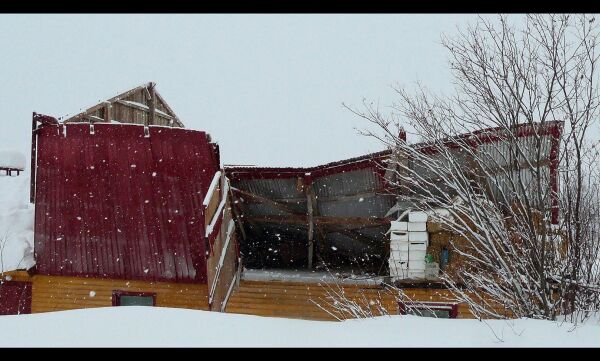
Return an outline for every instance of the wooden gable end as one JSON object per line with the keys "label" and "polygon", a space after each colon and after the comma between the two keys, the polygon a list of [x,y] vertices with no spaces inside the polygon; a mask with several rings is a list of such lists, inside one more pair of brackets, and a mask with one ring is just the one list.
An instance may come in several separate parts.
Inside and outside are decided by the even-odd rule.
{"label": "wooden gable end", "polygon": [[178,127],[185,127],[164,99],[156,90],[155,83],[151,82],[127,91],[107,100],[97,104],[63,121],[66,123],[79,122],[93,123],[95,122],[112,123],[110,122],[141,124],[142,125],[156,125]]}

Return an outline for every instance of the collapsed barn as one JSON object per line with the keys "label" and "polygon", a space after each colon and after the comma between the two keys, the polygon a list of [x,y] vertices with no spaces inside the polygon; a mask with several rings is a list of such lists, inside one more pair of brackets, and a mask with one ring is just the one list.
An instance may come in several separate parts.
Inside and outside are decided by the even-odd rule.
{"label": "collapsed barn", "polygon": [[[225,167],[232,186],[233,207],[237,216],[240,245],[244,266],[253,269],[335,271],[339,273],[386,276],[402,279],[425,279],[426,254],[442,267],[456,268],[456,261],[449,265],[452,240],[456,238],[451,233],[432,223],[428,215],[409,211],[415,205],[401,197],[410,191],[416,197],[443,192],[445,198],[453,198],[453,190],[442,188],[432,172],[409,157],[385,151],[309,168]],[[505,170],[515,166],[498,128],[457,136],[453,142],[475,136],[477,151],[491,154],[498,165],[496,172],[489,174],[481,191],[490,193],[491,198],[507,192],[508,184],[499,179]],[[519,141],[532,146],[525,149],[534,149],[537,135],[542,143],[539,168],[547,177],[547,186],[557,190],[557,148],[561,122],[550,122],[535,131],[530,126],[521,126],[515,131]],[[397,179],[398,163],[403,161],[423,179],[422,184],[437,184],[434,189],[413,189],[408,183],[399,188]],[[526,184],[531,182],[532,175],[527,166],[530,159],[523,157],[515,168]],[[471,163],[458,147],[452,147],[449,140],[448,150],[459,163],[467,166]],[[421,152],[427,152],[433,160],[438,156],[428,144],[415,144],[414,148]],[[557,198],[553,200],[552,219],[555,223],[558,218]]]}
{"label": "collapsed barn", "polygon": [[[441,270],[447,273],[460,272],[461,259],[452,253],[460,237],[435,223],[427,213],[415,210],[403,197],[403,188],[398,187],[396,163],[402,160],[433,184],[437,180],[418,164],[389,150],[314,167],[290,168],[227,166],[221,169],[219,147],[206,132],[186,129],[151,82],[104,101],[60,122],[52,117],[34,113],[32,127],[31,202],[35,204],[34,240],[34,268],[3,273],[0,282],[0,314],[43,312],[78,308],[135,305],[178,307],[261,315],[322,319],[348,318],[352,314],[332,316],[334,306],[314,302],[330,297],[322,281],[338,284],[350,298],[384,306],[390,313],[405,313],[427,301],[436,303],[438,317],[472,317],[466,305],[457,303],[438,277]],[[538,167],[548,175],[548,187],[557,190],[556,157],[561,123],[552,121],[534,133],[544,145]],[[493,149],[499,168],[522,173],[526,180],[525,158],[514,164],[496,129],[458,137],[479,137],[481,150]],[[392,279],[413,301],[400,301],[386,290],[386,281]],[[530,127],[518,128],[518,138],[526,143],[535,141]],[[502,182],[489,182],[481,191],[501,192]],[[431,152],[427,144],[414,144],[416,151]],[[552,207],[553,222],[558,219],[558,208]]]}

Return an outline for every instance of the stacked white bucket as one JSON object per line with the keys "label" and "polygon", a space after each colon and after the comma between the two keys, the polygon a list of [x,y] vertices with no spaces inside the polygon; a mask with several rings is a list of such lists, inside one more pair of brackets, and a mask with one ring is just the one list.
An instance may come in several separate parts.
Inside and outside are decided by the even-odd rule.
{"label": "stacked white bucket", "polygon": [[428,217],[427,213],[418,211],[411,211],[408,215],[408,222],[404,221],[392,221],[390,231],[390,254],[389,263],[390,275],[393,280],[404,279],[424,279],[426,266],[425,257],[429,239],[426,227]]}

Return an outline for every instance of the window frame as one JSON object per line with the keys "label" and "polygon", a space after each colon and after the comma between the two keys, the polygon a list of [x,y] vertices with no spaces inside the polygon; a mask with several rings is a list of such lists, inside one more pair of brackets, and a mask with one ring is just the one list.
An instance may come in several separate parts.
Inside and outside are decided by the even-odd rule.
{"label": "window frame", "polygon": [[436,302],[430,302],[408,301],[398,301],[399,315],[406,315],[409,308],[420,309],[438,311],[440,310],[449,311],[449,319],[456,319],[458,315],[458,303]]}
{"label": "window frame", "polygon": [[124,296],[147,297],[152,297],[153,303],[152,301],[152,306],[155,307],[156,305],[156,293],[154,292],[134,291],[130,291],[114,290],[112,294],[112,306],[122,306],[121,303],[121,297]]}

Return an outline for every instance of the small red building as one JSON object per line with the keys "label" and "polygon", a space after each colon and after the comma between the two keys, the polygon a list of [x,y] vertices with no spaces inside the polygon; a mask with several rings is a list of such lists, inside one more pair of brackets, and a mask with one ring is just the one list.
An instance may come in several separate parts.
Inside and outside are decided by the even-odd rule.
{"label": "small red building", "polygon": [[[34,248],[35,267],[25,272],[12,272],[0,287],[7,300],[18,294],[20,299],[16,307],[9,307],[4,313],[44,312],[64,309],[136,304],[207,309],[224,298],[222,289],[229,290],[231,278],[220,285],[215,270],[206,268],[220,258],[220,249],[215,253],[211,247],[225,236],[221,228],[227,229],[226,194],[221,192],[225,179],[219,171],[219,149],[206,132],[185,129],[175,116],[166,112],[170,109],[151,84],[151,89],[143,86],[111,99],[63,124],[52,117],[37,114],[33,115],[31,201],[35,203]],[[235,241],[227,240],[231,245],[227,262],[228,270],[235,271]],[[95,116],[98,111],[128,118],[105,119]],[[160,120],[158,125],[153,125],[152,118]],[[170,125],[163,124],[170,119],[176,120]]]}

